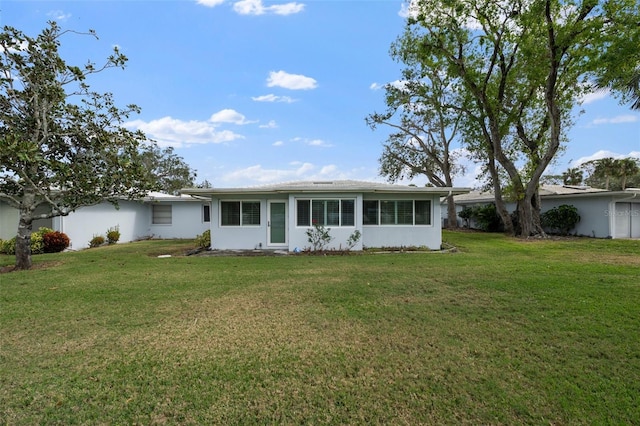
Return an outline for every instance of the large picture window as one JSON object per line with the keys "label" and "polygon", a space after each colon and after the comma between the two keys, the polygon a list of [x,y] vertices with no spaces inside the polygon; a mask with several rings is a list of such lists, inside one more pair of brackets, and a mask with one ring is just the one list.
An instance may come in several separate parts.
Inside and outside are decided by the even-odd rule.
{"label": "large picture window", "polygon": [[363,200],[363,225],[431,225],[431,200]]}
{"label": "large picture window", "polygon": [[221,226],[260,226],[260,201],[223,201],[220,203],[221,211]]}
{"label": "large picture window", "polygon": [[172,205],[158,204],[154,204],[152,207],[152,224],[167,225],[172,224]]}
{"label": "large picture window", "polygon": [[351,199],[335,199],[317,200],[297,200],[296,210],[297,216],[296,224],[300,227],[310,226],[316,224],[324,226],[355,226],[355,200]]}

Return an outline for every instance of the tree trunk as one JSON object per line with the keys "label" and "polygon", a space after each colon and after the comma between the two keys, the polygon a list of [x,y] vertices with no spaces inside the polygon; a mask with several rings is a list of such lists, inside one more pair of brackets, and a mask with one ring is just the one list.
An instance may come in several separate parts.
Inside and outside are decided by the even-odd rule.
{"label": "tree trunk", "polygon": [[24,217],[22,211],[21,212],[16,239],[15,252],[16,259],[15,268],[19,270],[26,270],[32,268],[31,245],[32,223],[30,217]]}
{"label": "tree trunk", "polygon": [[18,270],[26,270],[32,268],[31,247],[31,240],[33,216],[36,206],[36,198],[33,191],[25,190],[19,208],[19,217],[18,230],[16,238],[15,254],[16,258],[15,268]]}
{"label": "tree trunk", "polygon": [[452,194],[447,197],[447,229],[454,229],[458,228],[456,207],[454,199]]}
{"label": "tree trunk", "polygon": [[539,235],[546,236],[541,224],[539,194],[537,190],[533,190],[531,182],[527,187],[524,198],[518,202],[517,208],[518,216],[518,222],[519,230],[518,234],[522,237],[528,237],[534,235]]}

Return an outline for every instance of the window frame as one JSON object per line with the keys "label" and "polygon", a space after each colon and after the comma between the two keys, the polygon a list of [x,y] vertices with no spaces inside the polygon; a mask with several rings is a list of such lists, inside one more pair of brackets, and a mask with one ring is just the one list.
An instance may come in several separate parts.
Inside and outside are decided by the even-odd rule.
{"label": "window frame", "polygon": [[[237,227],[260,227],[262,224],[262,204],[260,200],[219,200],[219,226],[224,228]],[[224,218],[223,205],[227,204],[238,204],[238,223],[228,224],[224,223]],[[245,204],[248,205],[250,204],[257,205],[257,216],[254,211],[252,217],[257,219],[257,223],[247,223],[248,214],[245,210]]]}
{"label": "window frame", "polygon": [[[152,204],[151,225],[172,226],[172,204],[160,204]],[[158,219],[168,218],[168,221],[158,221]],[[168,211],[161,212],[160,209],[165,209]]]}
{"label": "window frame", "polygon": [[[433,199],[363,199],[363,226],[389,226],[393,227],[400,226],[413,226],[411,227],[433,226]],[[406,223],[408,216],[407,203],[411,203],[411,223]],[[419,223],[423,221],[417,221],[418,213],[427,218],[428,223]],[[364,216],[370,210],[375,210],[375,217],[372,219],[369,214],[366,221]],[[383,220],[383,213],[393,217],[393,221]],[[422,204],[422,210],[416,209]],[[426,211],[424,208],[426,203],[428,207]]]}
{"label": "window frame", "polygon": [[[356,198],[344,198],[338,197],[334,198],[295,198],[296,205],[295,210],[295,222],[297,228],[306,228],[317,225],[328,227],[351,228],[356,226]],[[351,211],[347,211],[350,202],[352,205]],[[301,217],[301,213],[309,216],[307,217]],[[305,204],[305,208],[301,208],[301,203]],[[336,214],[338,222],[337,225],[335,221]],[[351,218],[346,217],[351,214]],[[307,220],[301,221],[301,218]]]}

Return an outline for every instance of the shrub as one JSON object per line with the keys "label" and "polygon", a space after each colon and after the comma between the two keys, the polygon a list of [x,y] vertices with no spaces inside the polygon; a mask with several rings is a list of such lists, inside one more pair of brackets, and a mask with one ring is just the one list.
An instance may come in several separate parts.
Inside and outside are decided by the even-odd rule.
{"label": "shrub", "polygon": [[492,232],[497,232],[501,231],[503,227],[501,219],[497,212],[495,204],[480,205],[471,207],[465,207],[462,211],[458,213],[458,216],[464,219],[466,226],[469,227],[470,219],[474,219],[476,226],[483,231]]}
{"label": "shrub", "polygon": [[[43,240],[43,236],[50,232],[54,232],[51,228],[41,227],[36,231],[31,233],[31,254],[41,254],[45,252]],[[0,247],[0,253],[11,255],[15,255],[16,237],[11,238],[13,239],[5,240],[1,240]]]}
{"label": "shrub", "polygon": [[3,254],[11,255],[15,254],[15,245],[16,239],[15,237],[13,238],[8,240],[4,240],[2,241],[2,245],[0,247],[0,252],[5,253]]}
{"label": "shrub", "polygon": [[347,240],[347,250],[350,250],[357,244],[361,237],[361,233],[359,230],[355,230],[349,237]]}
{"label": "shrub", "polygon": [[93,248],[98,247],[104,244],[105,243],[105,239],[103,236],[99,235],[94,235],[92,239],[90,240],[89,244],[89,248]]}
{"label": "shrub", "polygon": [[195,241],[198,248],[206,249],[210,247],[211,245],[211,234],[210,230],[206,230],[201,234],[196,236],[196,240]]}
{"label": "shrub", "polygon": [[330,234],[330,228],[325,228],[325,225],[313,224],[313,228],[309,228],[306,232],[307,237],[313,251],[321,251],[326,249],[326,247],[333,238]]}
{"label": "shrub", "polygon": [[561,205],[549,210],[541,215],[541,220],[543,227],[547,228],[550,232],[557,232],[563,235],[568,235],[570,232],[580,220],[577,208],[571,205]]}
{"label": "shrub", "polygon": [[70,245],[70,241],[67,235],[61,232],[57,231],[45,233],[42,237],[44,248],[44,252],[49,253],[55,253],[60,252],[66,249]]}
{"label": "shrub", "polygon": [[120,238],[121,233],[120,235],[119,227],[115,226],[117,227],[111,228],[107,231],[106,238],[107,242],[109,245],[114,244],[118,242]]}

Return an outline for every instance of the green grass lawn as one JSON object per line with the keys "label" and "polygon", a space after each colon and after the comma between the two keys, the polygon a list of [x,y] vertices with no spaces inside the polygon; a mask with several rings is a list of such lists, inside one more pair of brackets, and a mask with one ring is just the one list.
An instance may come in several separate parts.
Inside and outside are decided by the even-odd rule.
{"label": "green grass lawn", "polygon": [[[638,424],[640,420],[640,241],[577,239],[554,241],[525,241],[489,234],[445,231],[445,241],[459,248],[457,253],[417,253],[338,256],[232,257],[186,257],[156,258],[159,254],[183,252],[190,242],[148,241],[68,253],[34,256],[35,270],[0,274],[0,424],[475,424]],[[13,264],[13,258],[0,255],[0,266]]]}

